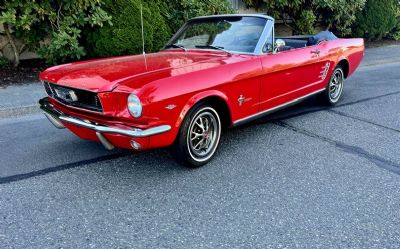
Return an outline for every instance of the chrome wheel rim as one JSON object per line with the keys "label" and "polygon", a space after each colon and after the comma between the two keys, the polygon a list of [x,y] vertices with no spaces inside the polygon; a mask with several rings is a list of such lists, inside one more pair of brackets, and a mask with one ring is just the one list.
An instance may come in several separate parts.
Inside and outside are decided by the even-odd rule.
{"label": "chrome wheel rim", "polygon": [[217,113],[211,108],[204,108],[198,112],[192,120],[189,127],[188,132],[187,141],[189,152],[193,159],[199,162],[207,161],[214,153],[217,147],[220,138],[221,126],[219,118]]}
{"label": "chrome wheel rim", "polygon": [[329,87],[329,96],[331,101],[333,102],[337,102],[339,99],[342,93],[343,89],[343,83],[344,81],[343,72],[341,69],[337,69],[334,73],[330,82]]}

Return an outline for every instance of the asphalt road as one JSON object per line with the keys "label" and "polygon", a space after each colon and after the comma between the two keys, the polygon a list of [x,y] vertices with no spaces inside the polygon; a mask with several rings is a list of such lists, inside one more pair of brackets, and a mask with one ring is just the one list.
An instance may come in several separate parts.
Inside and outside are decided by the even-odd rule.
{"label": "asphalt road", "polygon": [[[392,55],[400,52],[400,46],[368,51],[362,68],[346,82],[344,98],[339,106],[331,109],[319,106],[313,98],[296,106],[245,126],[229,130],[224,136],[215,160],[203,168],[192,170],[177,165],[165,149],[135,154],[124,150],[106,151],[98,144],[80,140],[65,130],[58,130],[32,108],[27,111],[10,103],[0,110],[0,246],[4,248],[295,248],[400,248],[400,60]],[[24,91],[22,87],[11,90],[17,95]],[[40,89],[38,85],[29,87]]]}

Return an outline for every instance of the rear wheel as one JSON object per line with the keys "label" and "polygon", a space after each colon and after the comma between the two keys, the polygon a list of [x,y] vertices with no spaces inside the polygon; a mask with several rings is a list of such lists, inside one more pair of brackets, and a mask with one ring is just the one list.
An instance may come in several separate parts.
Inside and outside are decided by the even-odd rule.
{"label": "rear wheel", "polygon": [[219,114],[211,105],[205,104],[199,104],[193,108],[192,108],[186,116],[183,122],[177,138],[172,148],[172,154],[179,163],[189,167],[199,167],[204,165],[211,161],[219,145],[221,133],[221,122]]}
{"label": "rear wheel", "polygon": [[345,79],[343,70],[341,66],[337,66],[334,71],[326,88],[324,92],[320,95],[320,99],[323,104],[327,105],[332,106],[338,103],[342,95],[344,87],[344,81]]}

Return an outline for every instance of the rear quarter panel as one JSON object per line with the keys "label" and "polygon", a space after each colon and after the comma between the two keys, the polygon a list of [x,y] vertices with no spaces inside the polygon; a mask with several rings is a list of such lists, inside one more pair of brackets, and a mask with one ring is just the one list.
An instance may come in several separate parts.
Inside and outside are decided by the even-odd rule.
{"label": "rear quarter panel", "polygon": [[[348,77],[353,74],[360,64],[364,56],[365,51],[364,40],[357,38],[355,39],[340,39],[332,41],[325,42],[320,45],[323,52],[324,58],[332,64],[336,66],[339,62],[343,60],[347,60],[349,64],[349,70]],[[334,69],[334,67],[331,67],[329,77]]]}

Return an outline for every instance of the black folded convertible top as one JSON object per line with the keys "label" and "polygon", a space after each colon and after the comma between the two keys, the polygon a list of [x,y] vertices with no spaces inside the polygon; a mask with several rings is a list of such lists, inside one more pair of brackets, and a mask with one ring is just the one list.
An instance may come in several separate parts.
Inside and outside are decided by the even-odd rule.
{"label": "black folded convertible top", "polygon": [[323,31],[315,35],[308,38],[308,45],[311,46],[316,45],[323,41],[327,41],[336,40],[338,39],[332,32],[328,31]]}

